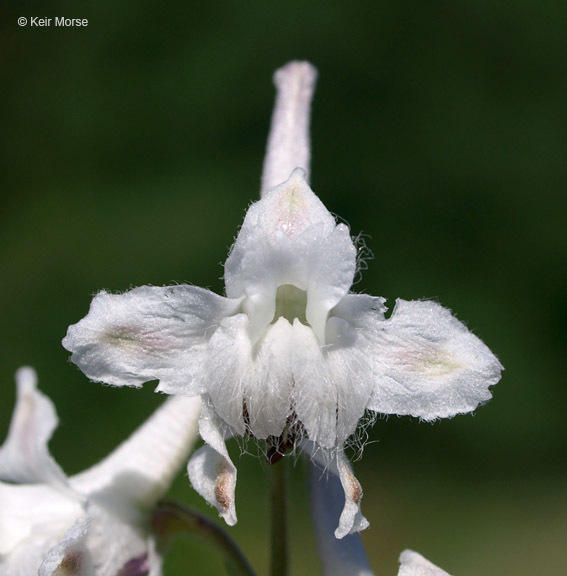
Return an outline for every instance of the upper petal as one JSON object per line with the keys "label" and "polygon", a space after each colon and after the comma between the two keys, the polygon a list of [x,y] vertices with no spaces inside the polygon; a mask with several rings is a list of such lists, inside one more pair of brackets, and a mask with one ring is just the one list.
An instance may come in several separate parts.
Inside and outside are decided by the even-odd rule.
{"label": "upper petal", "polygon": [[200,373],[206,342],[223,318],[236,312],[240,304],[239,300],[229,300],[204,289],[185,285],[165,287],[144,286],[116,295],[101,292],[93,299],[88,315],[78,323],[70,327],[62,345],[72,353],[71,359],[90,379],[118,386],[138,386],[149,380],[160,379],[159,389],[169,393],[198,394],[203,392]]}
{"label": "upper petal", "polygon": [[342,224],[336,225],[335,219],[311,190],[305,181],[304,172],[299,169],[294,171],[287,181],[271,190],[259,201],[250,206],[241,229],[225,265],[225,279],[227,295],[231,298],[245,297],[244,310],[251,317],[253,341],[257,339],[274,317],[276,291],[279,285],[290,284],[306,291],[308,296],[307,311],[308,320],[322,339],[326,314],[347,292],[352,283],[356,266],[356,251],[346,226]]}
{"label": "upper petal", "polygon": [[397,576],[450,576],[448,573],[434,565],[418,553],[411,550],[406,550],[401,553],[399,560],[401,565]]}
{"label": "upper petal", "polygon": [[499,381],[502,365],[482,341],[473,334],[445,308],[435,302],[398,300],[390,319],[384,320],[381,310],[362,299],[359,306],[339,306],[336,311],[356,333],[356,345],[365,355],[367,362],[360,364],[361,376],[374,384],[368,408],[381,413],[418,416],[426,421],[472,411],[481,403],[491,399],[489,387]]}
{"label": "upper petal", "polygon": [[58,423],[58,418],[52,401],[37,389],[37,377],[35,371],[29,367],[22,367],[16,372],[17,394],[17,399],[6,441],[0,448],[0,480],[19,483],[47,483],[66,484],[66,479],[64,473],[48,452],[48,443]]}

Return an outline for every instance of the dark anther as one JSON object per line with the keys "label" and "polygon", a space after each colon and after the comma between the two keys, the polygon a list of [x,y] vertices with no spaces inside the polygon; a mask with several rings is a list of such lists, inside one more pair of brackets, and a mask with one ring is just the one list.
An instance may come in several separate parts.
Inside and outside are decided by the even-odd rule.
{"label": "dark anther", "polygon": [[271,436],[266,441],[269,447],[266,456],[269,465],[273,465],[284,457],[287,453],[292,451],[294,448],[297,440],[302,438],[303,434],[303,429],[300,425],[289,420],[281,436],[277,437]]}

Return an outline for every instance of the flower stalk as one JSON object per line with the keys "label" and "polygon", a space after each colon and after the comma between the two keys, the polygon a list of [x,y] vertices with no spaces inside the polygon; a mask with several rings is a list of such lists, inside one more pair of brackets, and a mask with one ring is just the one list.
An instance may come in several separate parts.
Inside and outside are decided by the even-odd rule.
{"label": "flower stalk", "polygon": [[234,541],[223,529],[206,517],[176,502],[164,500],[154,509],[152,517],[152,527],[158,536],[161,547],[165,547],[174,535],[184,533],[200,536],[221,553],[227,572],[230,576],[255,576],[255,572],[248,560]]}
{"label": "flower stalk", "polygon": [[271,508],[271,549],[270,572],[271,576],[287,576],[288,572],[288,541],[287,518],[287,457],[282,457],[270,467],[271,493],[270,492]]}

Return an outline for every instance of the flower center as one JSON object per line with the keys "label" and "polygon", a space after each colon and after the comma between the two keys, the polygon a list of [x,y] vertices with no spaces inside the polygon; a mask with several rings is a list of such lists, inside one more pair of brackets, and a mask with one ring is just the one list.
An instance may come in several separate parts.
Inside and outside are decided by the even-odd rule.
{"label": "flower center", "polygon": [[279,285],[276,294],[276,305],[275,312],[272,324],[276,322],[280,317],[284,317],[291,325],[296,317],[304,325],[309,325],[306,318],[307,296],[307,292],[296,287],[290,284]]}

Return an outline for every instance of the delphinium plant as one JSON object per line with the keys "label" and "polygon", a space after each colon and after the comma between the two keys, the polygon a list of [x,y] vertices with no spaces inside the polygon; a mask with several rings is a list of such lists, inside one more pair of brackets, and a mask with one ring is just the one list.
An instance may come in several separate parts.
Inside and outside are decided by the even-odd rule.
{"label": "delphinium plant", "polygon": [[[358,250],[349,228],[336,220],[309,187],[310,151],[309,125],[316,70],[307,62],[291,62],[275,73],[277,96],[263,169],[260,199],[250,206],[224,266],[225,296],[189,285],[142,286],[118,295],[102,291],[94,297],[88,315],[70,328],[62,344],[72,353],[71,360],[92,380],[116,386],[140,387],[146,381],[159,380],[157,390],[177,398],[176,411],[186,410],[186,427],[195,423],[195,399],[200,399],[199,433],[205,443],[188,461],[188,474],[192,485],[231,527],[237,522],[235,494],[237,471],[226,448],[226,441],[237,435],[258,442],[272,471],[272,576],[287,574],[285,466],[290,454],[304,454],[310,461],[310,502],[323,574],[371,574],[358,533],[369,525],[361,511],[362,489],[345,454],[345,446],[367,413],[409,415],[428,421],[470,412],[491,397],[489,387],[499,381],[502,366],[488,348],[445,308],[433,301],[398,301],[387,319],[384,298],[350,292],[357,269]],[[224,554],[230,574],[251,574],[253,569],[224,531],[179,504],[154,507],[151,525],[160,539],[177,529],[203,530]],[[88,571],[57,572],[63,564],[40,574],[134,575],[155,573],[138,559],[149,558],[149,551],[131,557],[127,572],[99,570],[101,550],[89,550]],[[401,555],[400,576],[446,574],[413,551]],[[131,495],[127,489],[110,499],[119,509]],[[85,535],[90,523],[77,523]],[[57,546],[64,547],[71,540],[66,536]]]}

